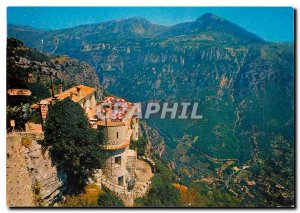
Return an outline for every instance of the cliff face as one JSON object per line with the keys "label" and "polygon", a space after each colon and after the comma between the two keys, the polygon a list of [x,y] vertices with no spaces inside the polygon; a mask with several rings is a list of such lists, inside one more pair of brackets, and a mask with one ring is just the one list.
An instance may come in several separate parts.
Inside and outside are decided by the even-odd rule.
{"label": "cliff face", "polygon": [[51,161],[47,152],[43,152],[40,145],[36,142],[41,139],[42,139],[43,135],[16,133],[7,135],[7,204],[9,207],[38,206],[52,206],[55,202],[56,198],[60,195],[62,189],[62,182],[57,173],[56,168],[52,166]]}
{"label": "cliff face", "polygon": [[11,207],[26,206],[34,206],[34,195],[31,186],[31,179],[29,173],[27,169],[27,165],[25,161],[25,157],[22,151],[23,149],[20,140],[17,136],[8,136],[6,142],[6,184],[7,206]]}
{"label": "cliff face", "polygon": [[150,157],[151,155],[152,152],[160,157],[164,154],[165,148],[165,144],[164,139],[155,128],[148,126],[146,122],[144,121],[143,120],[140,124],[141,130],[141,134],[147,139],[147,143],[145,153],[146,157]]}

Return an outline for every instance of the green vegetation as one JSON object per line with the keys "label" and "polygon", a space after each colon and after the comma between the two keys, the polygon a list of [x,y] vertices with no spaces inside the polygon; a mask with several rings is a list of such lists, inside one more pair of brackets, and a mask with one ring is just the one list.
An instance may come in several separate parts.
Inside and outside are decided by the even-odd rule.
{"label": "green vegetation", "polygon": [[54,105],[49,107],[48,117],[47,118],[45,128],[45,138],[42,144],[45,147],[49,147],[49,151],[53,164],[56,165],[59,170],[67,175],[67,193],[78,193],[82,191],[88,180],[92,176],[96,169],[101,168],[101,165],[105,159],[105,155],[99,147],[103,137],[103,133],[90,128],[85,114],[80,105],[69,99],[65,99],[59,102]]}
{"label": "green vegetation", "polygon": [[98,200],[98,206],[101,207],[124,207],[124,205],[122,201],[112,192],[106,189],[105,188],[105,193],[101,195],[100,196]]}
{"label": "green vegetation", "polygon": [[27,137],[23,137],[21,140],[22,145],[26,147],[27,148],[32,144],[32,140],[31,139]]}
{"label": "green vegetation", "polygon": [[240,197],[226,189],[223,184],[218,182],[214,182],[210,184],[206,184],[205,182],[191,182],[188,187],[179,185],[174,183],[180,182],[178,176],[171,170],[166,167],[164,163],[159,160],[156,163],[156,172],[154,176],[151,180],[152,182],[151,187],[148,193],[145,197],[136,199],[135,202],[135,206],[142,207],[142,206],[157,207],[240,207],[244,205]]}
{"label": "green vegetation", "polygon": [[[17,62],[19,62],[20,58],[19,56],[16,56],[16,49],[24,44],[20,41],[15,39],[7,39],[7,60],[6,58],[7,65],[7,89],[29,89],[28,80],[28,73],[33,69],[29,67],[25,69],[25,68],[16,65]],[[6,110],[7,116],[7,126],[9,127],[10,120],[15,120],[15,129],[24,129],[24,125],[30,116],[31,112],[30,105],[32,102],[30,98],[26,96],[11,96],[7,94],[7,106]]]}
{"label": "green vegetation", "polygon": [[100,189],[96,184],[89,184],[85,187],[84,192],[83,192],[77,195],[70,196],[66,196],[65,200],[60,202],[58,206],[65,207],[124,207],[124,205],[122,201],[112,192],[105,188]]}
{"label": "green vegetation", "polygon": [[141,156],[145,155],[146,148],[147,142],[146,138],[142,136],[140,137],[139,137],[137,141],[135,141],[131,140],[130,145],[130,149],[135,149],[133,150],[137,149],[137,152],[139,156]]}
{"label": "green vegetation", "polygon": [[193,183],[189,188],[189,189],[188,193],[193,194],[193,199],[188,204],[189,206],[198,207],[241,207],[241,201],[239,197],[238,196],[231,193],[226,190],[216,186],[216,185],[211,188],[208,188],[206,184],[200,183]]}
{"label": "green vegetation", "polygon": [[79,195],[67,196],[65,200],[65,201],[60,203],[60,206],[65,207],[97,207],[98,205],[98,200],[100,195],[104,193],[96,184],[88,184],[85,188],[84,192],[80,193]]}
{"label": "green vegetation", "polygon": [[176,187],[172,184],[176,181],[176,175],[161,162],[157,160],[156,164],[157,168],[155,175],[151,178],[152,184],[151,182],[151,187],[148,193],[145,197],[136,199],[135,202],[135,206],[140,207],[144,206],[147,207],[180,207],[182,203],[179,190],[175,188]]}

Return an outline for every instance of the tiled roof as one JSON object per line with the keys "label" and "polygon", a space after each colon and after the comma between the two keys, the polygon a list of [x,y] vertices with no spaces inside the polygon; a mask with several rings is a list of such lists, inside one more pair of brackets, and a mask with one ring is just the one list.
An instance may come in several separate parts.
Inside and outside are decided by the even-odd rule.
{"label": "tiled roof", "polygon": [[[72,99],[74,102],[78,102],[80,101],[89,95],[96,91],[96,89],[83,85],[80,85],[73,87],[62,92],[63,93],[56,94],[57,99],[62,100],[66,98],[71,96],[71,92],[73,95],[72,94]],[[41,101],[46,101],[49,103],[51,103],[52,99],[52,97],[50,97]],[[38,108],[39,107],[38,104],[35,104],[30,107],[34,108]],[[80,96],[77,94],[80,93]]]}
{"label": "tiled roof", "polygon": [[[125,126],[125,123],[121,121],[116,121],[108,120],[107,122],[107,126]],[[97,125],[101,126],[105,126],[105,121],[101,120],[99,120],[95,123],[97,123]]]}
{"label": "tiled roof", "polygon": [[[57,94],[58,99],[61,100],[66,99],[64,98],[70,97],[71,93],[73,94],[72,99],[74,102],[78,102],[80,101],[89,95],[96,91],[96,89],[83,85],[78,85],[78,86],[70,88],[71,89],[66,90],[61,93]],[[80,97],[79,95],[80,92]]]}
{"label": "tiled roof", "polygon": [[129,145],[130,141],[131,140],[125,140],[122,144],[116,145],[107,145],[101,146],[101,149],[108,150],[112,150],[123,149],[127,147]]}
{"label": "tiled roof", "polygon": [[[127,108],[125,112],[119,111],[125,114],[124,115],[121,119],[112,119],[113,115],[113,106],[109,108],[106,109],[107,123],[108,126],[124,126],[130,122],[131,122],[131,118],[133,117],[135,112],[137,108],[131,103],[127,102],[125,102],[130,104]],[[97,122],[97,125],[101,126],[105,126],[105,122],[104,117],[105,119],[105,113],[101,112],[100,116]],[[93,119],[97,116],[93,116],[97,114],[97,109],[95,109],[99,106],[96,106],[88,112],[88,117]],[[104,108],[103,109],[104,111]]]}

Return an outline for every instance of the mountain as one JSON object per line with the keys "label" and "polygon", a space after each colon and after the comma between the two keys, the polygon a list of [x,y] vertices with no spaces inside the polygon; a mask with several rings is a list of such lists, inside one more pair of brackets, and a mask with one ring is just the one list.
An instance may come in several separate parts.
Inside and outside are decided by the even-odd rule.
{"label": "mountain", "polygon": [[276,43],[268,42],[240,27],[213,14],[205,14],[193,22],[184,23],[168,27],[152,24],[145,20],[137,18],[106,22],[93,25],[86,25],[68,29],[41,32],[37,33],[8,27],[8,36],[17,36],[30,46],[42,51],[57,54],[65,54],[84,61],[96,68],[100,82],[109,92],[133,101],[145,103],[150,100],[199,102],[202,120],[150,119],[146,123],[163,137],[163,143],[156,141],[157,135],[153,138],[152,145],[161,147],[158,154],[175,170],[186,184],[202,182],[207,183],[210,189],[218,187],[242,199],[242,206],[288,206],[294,204],[294,121],[294,44]]}
{"label": "mountain", "polygon": [[19,38],[23,42],[27,44],[29,44],[33,42],[40,41],[40,39],[45,32],[44,30],[36,29],[33,28],[28,26],[16,25],[8,25],[8,36],[12,31],[13,33],[13,35],[7,37],[15,38]]}
{"label": "mountain", "polygon": [[24,26],[8,25],[8,36],[20,39],[27,45],[35,47],[42,51],[50,52],[54,54],[64,54],[64,49],[73,48],[73,49],[82,47],[82,45],[98,43],[104,41],[116,40],[120,39],[127,40],[158,38],[181,37],[189,36],[195,39],[200,40],[215,41],[225,43],[241,43],[245,44],[250,43],[263,43],[264,40],[240,27],[213,14],[205,14],[193,22],[182,23],[172,26],[165,26],[154,24],[143,18],[132,18],[109,21],[97,24],[92,24],[79,26],[67,29],[49,31],[39,30]]}
{"label": "mountain", "polygon": [[242,44],[253,43],[263,43],[264,40],[240,27],[228,21],[213,14],[209,13],[200,17],[194,22],[183,23],[173,26],[167,31],[161,35],[162,37],[185,36],[207,37],[207,40],[215,40],[221,42],[229,42]]}
{"label": "mountain", "polygon": [[59,45],[64,44],[64,48],[75,47],[80,47],[86,43],[92,43],[109,40],[126,39],[152,38],[166,31],[170,27],[154,24],[143,18],[127,18],[129,19],[116,20],[95,24],[84,25],[67,29],[48,31],[38,30],[12,25],[8,25],[8,36],[21,39],[26,45],[33,46],[43,51],[51,52],[56,54],[63,51]]}

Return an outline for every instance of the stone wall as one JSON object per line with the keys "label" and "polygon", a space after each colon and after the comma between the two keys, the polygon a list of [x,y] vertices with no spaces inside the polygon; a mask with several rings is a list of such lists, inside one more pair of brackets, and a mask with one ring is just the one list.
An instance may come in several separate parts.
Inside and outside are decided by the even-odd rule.
{"label": "stone wall", "polygon": [[127,126],[116,126],[111,127],[107,127],[108,139],[108,145],[118,145],[124,143],[125,140],[127,135],[128,130],[129,129],[125,127]]}
{"label": "stone wall", "polygon": [[151,184],[151,181],[149,181],[145,183],[137,183],[135,187],[131,190],[129,191],[126,186],[120,186],[110,181],[110,179],[109,179],[103,175],[102,174],[101,181],[101,185],[102,185],[115,193],[123,202],[125,206],[129,207],[134,205],[134,200],[137,198],[145,196]]}

